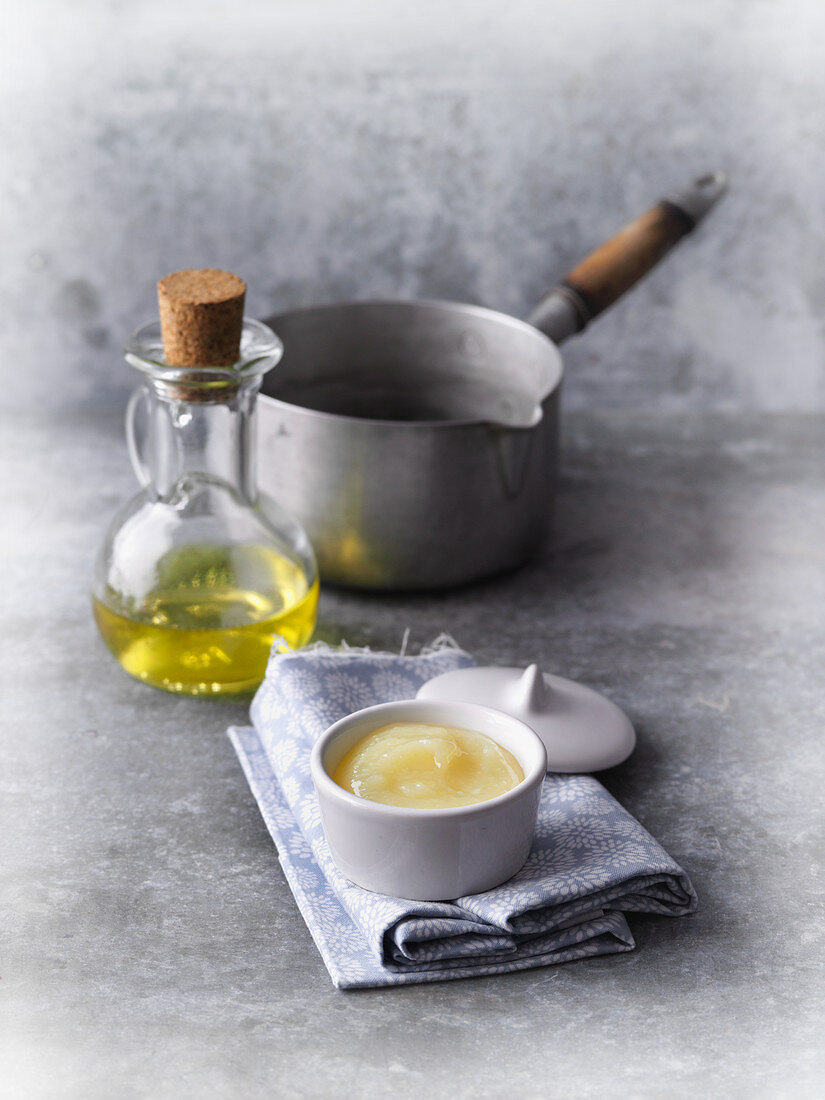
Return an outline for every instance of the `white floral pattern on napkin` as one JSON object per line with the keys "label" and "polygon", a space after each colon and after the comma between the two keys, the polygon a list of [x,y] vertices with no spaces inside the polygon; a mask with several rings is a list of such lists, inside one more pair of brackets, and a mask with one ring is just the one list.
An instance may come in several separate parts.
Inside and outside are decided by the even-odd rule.
{"label": "white floral pattern on napkin", "polygon": [[285,875],[336,986],[344,988],[399,984],[498,973],[633,949],[634,942],[623,913],[630,911],[678,915],[693,911],[697,900],[686,874],[591,775],[549,775],[544,784],[536,836],[528,861],[520,872],[497,889],[451,902],[412,902],[366,891],[345,879],[334,865],[324,836],[309,768],[309,755],[314,741],[333,722],[359,708],[394,699],[412,698],[426,679],[474,663],[468,655],[450,646],[414,657],[322,647],[273,656],[250,711],[255,728],[233,728],[228,732],[279,853]]}

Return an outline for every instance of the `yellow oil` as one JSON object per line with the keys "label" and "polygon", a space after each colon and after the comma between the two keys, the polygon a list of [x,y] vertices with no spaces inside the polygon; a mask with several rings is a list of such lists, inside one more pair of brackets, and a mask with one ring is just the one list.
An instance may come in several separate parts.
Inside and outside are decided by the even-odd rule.
{"label": "yellow oil", "polygon": [[226,547],[189,546],[166,554],[156,569],[157,583],[143,596],[126,600],[108,589],[103,598],[93,598],[95,619],[105,642],[125,670],[139,680],[167,691],[195,695],[223,695],[250,692],[262,681],[273,640],[279,636],[292,649],[307,643],[314,629],[318,598],[318,580],[310,585],[300,565],[268,548],[258,546]]}

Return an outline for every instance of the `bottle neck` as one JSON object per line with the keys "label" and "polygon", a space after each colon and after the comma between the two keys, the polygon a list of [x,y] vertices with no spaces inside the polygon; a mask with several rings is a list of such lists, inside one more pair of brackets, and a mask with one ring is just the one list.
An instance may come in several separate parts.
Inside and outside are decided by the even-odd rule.
{"label": "bottle neck", "polygon": [[127,409],[126,428],[130,456],[137,477],[151,496],[165,500],[189,491],[188,481],[197,484],[221,483],[253,504],[257,498],[254,462],[254,408],[263,375],[279,361],[284,351],[281,341],[266,325],[248,318],[243,321],[238,361],[231,366],[175,366],[166,362],[161,329],[156,321],[140,327],[128,340],[124,349],[127,361],[144,375],[144,386],[136,392]]}
{"label": "bottle neck", "polygon": [[149,382],[150,410],[149,435],[145,457],[149,483],[146,490],[159,499],[168,499],[180,490],[182,483],[217,482],[230,487],[248,502],[254,503],[257,497],[256,474],[254,460],[254,411],[261,377],[247,378],[231,394],[224,391],[213,400],[204,394],[154,381]]}

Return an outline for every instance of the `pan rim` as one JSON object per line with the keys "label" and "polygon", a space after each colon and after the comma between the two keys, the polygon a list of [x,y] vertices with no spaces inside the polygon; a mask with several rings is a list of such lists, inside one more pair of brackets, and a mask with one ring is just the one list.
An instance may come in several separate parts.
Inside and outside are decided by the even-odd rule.
{"label": "pan rim", "polygon": [[[480,317],[501,324],[536,338],[551,351],[554,359],[555,375],[535,404],[539,409],[551,395],[558,392],[564,376],[563,358],[557,344],[548,336],[530,323],[503,312],[476,304],[429,298],[365,298],[358,299],[332,300],[282,311],[264,317],[264,322],[278,334],[277,324],[280,318],[345,309],[396,307],[420,307]],[[337,422],[355,423],[385,428],[416,430],[425,427],[432,429],[476,428],[482,426],[502,431],[531,432],[542,418],[529,425],[514,427],[475,417],[442,419],[399,420],[356,416],[313,409],[292,403],[262,391],[258,395],[258,400],[270,405]]]}

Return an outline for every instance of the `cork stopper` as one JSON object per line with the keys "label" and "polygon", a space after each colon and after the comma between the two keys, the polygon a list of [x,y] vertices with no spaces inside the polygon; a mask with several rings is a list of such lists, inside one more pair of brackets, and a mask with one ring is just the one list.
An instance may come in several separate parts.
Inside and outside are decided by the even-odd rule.
{"label": "cork stopper", "polygon": [[161,328],[166,361],[170,366],[187,367],[208,367],[231,366],[238,360],[243,319],[243,310],[246,285],[239,277],[218,269],[191,269],[172,273],[158,282],[158,297]]}

